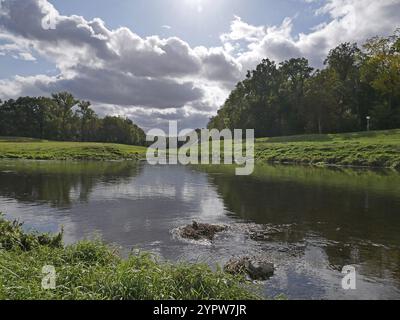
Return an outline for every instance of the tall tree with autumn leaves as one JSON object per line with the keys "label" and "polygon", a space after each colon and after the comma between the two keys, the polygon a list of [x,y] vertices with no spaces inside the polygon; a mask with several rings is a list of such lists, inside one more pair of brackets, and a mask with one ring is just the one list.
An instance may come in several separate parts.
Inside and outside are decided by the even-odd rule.
{"label": "tall tree with autumn leaves", "polygon": [[350,43],[344,43],[330,51],[325,61],[323,70],[313,70],[305,58],[294,58],[278,64],[266,58],[253,71],[249,71],[245,80],[239,82],[215,117],[210,120],[208,127],[220,129],[226,128],[255,129],[257,137],[313,133],[333,133],[366,130],[367,115],[371,117],[371,129],[388,129],[400,127],[400,32],[396,31],[391,37],[376,37],[367,41],[362,48]]}

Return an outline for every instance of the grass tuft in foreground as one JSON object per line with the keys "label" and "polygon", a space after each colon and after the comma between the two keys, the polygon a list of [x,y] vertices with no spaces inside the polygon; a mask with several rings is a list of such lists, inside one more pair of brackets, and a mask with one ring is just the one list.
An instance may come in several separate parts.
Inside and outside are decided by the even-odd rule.
{"label": "grass tuft in foreground", "polygon": [[[257,299],[258,297],[244,279],[231,276],[221,270],[213,271],[206,265],[174,264],[163,262],[157,262],[152,255],[145,253],[137,255],[133,255],[126,259],[120,257],[106,245],[99,241],[83,241],[71,246],[62,246],[62,233],[56,236],[24,233],[19,222],[9,222],[0,215],[0,299],[8,299],[27,300],[36,299],[111,300],[178,299],[200,299],[204,300],[215,299]],[[43,290],[41,284],[43,276],[42,269],[44,265],[53,265],[57,271],[56,290]]]}

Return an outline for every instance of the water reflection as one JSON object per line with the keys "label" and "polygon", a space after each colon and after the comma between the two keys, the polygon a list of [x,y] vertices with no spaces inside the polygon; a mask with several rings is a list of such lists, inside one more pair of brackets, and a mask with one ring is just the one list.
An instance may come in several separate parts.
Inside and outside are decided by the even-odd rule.
{"label": "water reflection", "polygon": [[272,236],[273,241],[288,243],[306,243],[306,251],[303,256],[313,262],[313,269],[319,269],[315,264],[327,262],[323,269],[330,269],[340,273],[344,265],[356,265],[365,282],[360,283],[379,283],[385,278],[388,286],[394,285],[395,297],[399,298],[400,278],[400,174],[392,171],[379,171],[272,166],[258,166],[253,177],[235,177],[229,168],[201,168],[209,173],[209,178],[223,197],[225,205],[234,216],[261,224],[291,224],[285,231]]}
{"label": "water reflection", "polygon": [[[116,243],[127,250],[137,247],[156,252],[168,259],[222,263],[234,255],[265,254],[278,266],[276,274],[266,285],[265,290],[268,295],[285,293],[292,298],[400,298],[400,175],[396,172],[281,166],[257,166],[254,175],[247,177],[234,176],[234,168],[223,166],[216,167],[150,166],[144,163],[126,162],[36,162],[0,161],[0,209],[11,218],[19,218],[27,223],[25,227],[54,232],[64,224],[67,242],[73,242],[97,232],[108,243]],[[174,239],[170,232],[173,228],[189,223],[194,219],[214,223],[224,223],[241,226],[248,222],[276,226],[277,231],[265,241],[254,241],[240,228],[218,238],[212,246],[207,247]],[[355,265],[360,273],[357,292],[345,292],[340,288],[342,267],[349,264]]]}
{"label": "water reflection", "polygon": [[41,161],[33,162],[17,161],[13,162],[9,161],[1,161],[0,166],[0,194],[4,197],[12,198],[22,202],[43,203],[47,203],[56,208],[70,208],[74,202],[78,201],[85,202],[89,202],[89,197],[94,188],[100,183],[110,184],[123,183],[140,173],[140,166],[127,162],[59,162]]}
{"label": "water reflection", "polygon": [[[142,247],[147,248],[153,243],[165,243],[165,250],[169,251],[168,245],[172,242],[169,231],[183,223],[188,223],[195,218],[217,222],[226,221],[223,204],[212,187],[208,183],[206,175],[180,166],[168,167],[151,167],[142,163],[128,162],[103,163],[99,162],[78,163],[36,162],[1,162],[0,163],[0,210],[13,218],[18,218],[25,222],[26,227],[44,231],[56,232],[63,226],[65,230],[65,240],[70,243],[97,233],[106,241],[120,245],[125,248]],[[160,252],[169,258],[169,252]]]}
{"label": "water reflection", "polygon": [[382,243],[386,245],[400,246],[400,174],[392,171],[377,171],[297,167],[275,166],[258,166],[253,177],[235,177],[230,168],[201,168],[208,172],[210,181],[217,187],[218,193],[222,195],[225,204],[229,211],[243,219],[259,223],[288,224],[298,223],[295,232],[298,239],[304,238],[304,233],[315,232],[321,234],[330,240],[348,243],[352,238],[357,237],[366,241]]}

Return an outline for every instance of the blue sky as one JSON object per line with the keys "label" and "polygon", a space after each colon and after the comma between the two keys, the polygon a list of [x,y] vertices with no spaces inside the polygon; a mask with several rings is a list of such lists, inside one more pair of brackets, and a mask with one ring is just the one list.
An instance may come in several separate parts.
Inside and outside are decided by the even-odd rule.
{"label": "blue sky", "polygon": [[[200,45],[213,46],[220,45],[219,35],[229,30],[230,22],[235,14],[244,20],[255,25],[279,25],[285,17],[297,17],[293,33],[304,32],[324,20],[323,16],[316,17],[314,10],[319,6],[315,3],[307,3],[301,0],[172,0],[84,0],[51,0],[61,13],[68,15],[79,14],[89,18],[101,17],[112,29],[121,26],[127,26],[143,37],[157,34],[167,36],[178,36],[194,46]],[[170,30],[162,29],[163,25],[172,26]],[[202,11],[197,10],[200,4]]]}
{"label": "blue sky", "polygon": [[[243,79],[247,71],[255,68],[262,59],[267,58],[279,62],[292,58],[306,57],[314,68],[320,68],[329,50],[344,42],[357,42],[361,44],[367,39],[377,35],[387,36],[400,26],[400,0],[151,0],[0,0],[0,100],[27,95],[47,95],[59,91],[69,91],[80,99],[90,100],[99,115],[110,114],[128,117],[145,129],[166,128],[169,120],[177,120],[182,128],[205,127],[210,117],[216,113],[238,81]],[[43,22],[50,19],[54,22],[54,28],[43,28]]]}

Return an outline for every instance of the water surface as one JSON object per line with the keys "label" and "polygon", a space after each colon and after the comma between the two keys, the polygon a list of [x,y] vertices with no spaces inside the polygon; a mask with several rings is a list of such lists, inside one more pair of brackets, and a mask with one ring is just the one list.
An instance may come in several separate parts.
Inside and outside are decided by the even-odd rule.
{"label": "water surface", "polygon": [[[0,161],[0,208],[10,219],[17,218],[25,222],[25,228],[54,232],[64,226],[66,243],[72,243],[84,238],[101,236],[106,242],[120,246],[124,252],[137,248],[153,251],[165,259],[175,261],[206,262],[211,265],[222,264],[233,256],[250,255],[262,255],[274,262],[277,268],[275,276],[261,286],[267,297],[283,293],[294,299],[400,299],[400,174],[393,171],[383,171],[259,165],[251,177],[236,177],[233,168],[222,166],[215,167],[151,166],[144,163],[126,162],[52,162]],[[193,220],[231,225],[231,230],[218,236],[211,245],[185,242],[175,237],[171,231],[180,226],[191,223]],[[357,291],[345,291],[341,288],[342,268],[346,265],[354,265],[358,272]],[[252,241],[247,231],[256,227],[276,230],[264,241]]]}

